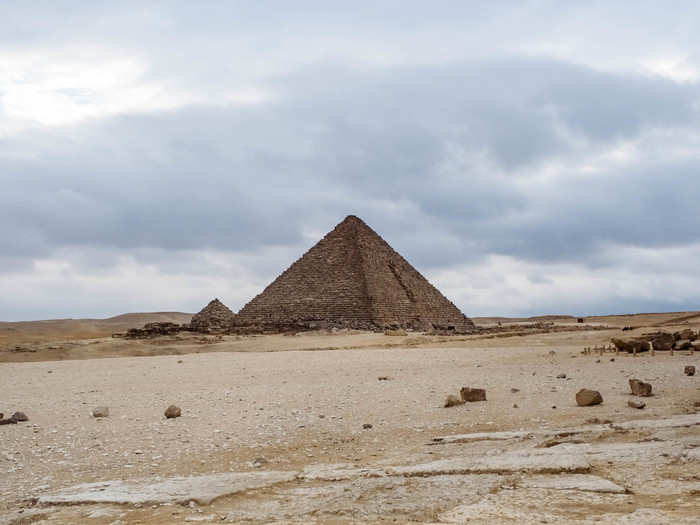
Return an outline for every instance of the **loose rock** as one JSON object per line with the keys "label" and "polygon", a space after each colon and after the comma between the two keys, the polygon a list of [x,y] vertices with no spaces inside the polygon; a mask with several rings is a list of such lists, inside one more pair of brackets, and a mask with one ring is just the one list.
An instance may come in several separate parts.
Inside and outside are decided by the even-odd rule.
{"label": "loose rock", "polygon": [[465,402],[471,402],[486,401],[486,394],[484,389],[476,388],[463,387],[460,392],[461,399]]}
{"label": "loose rock", "polygon": [[13,419],[18,422],[24,422],[28,421],[28,418],[25,413],[18,411],[12,415],[11,419]]}
{"label": "loose rock", "polygon": [[687,365],[689,366],[685,366],[684,370],[684,374],[687,376],[694,376],[696,371],[695,366],[691,365]]}
{"label": "loose rock", "polygon": [[452,395],[448,395],[445,401],[444,406],[446,408],[452,407],[454,406],[463,405],[465,402],[461,399],[456,396],[451,394]]}
{"label": "loose rock", "polygon": [[650,383],[646,383],[636,379],[629,379],[629,383],[631,390],[632,394],[637,396],[648,397],[652,395],[652,386]]}
{"label": "loose rock", "polygon": [[628,406],[632,408],[639,409],[644,409],[646,405],[647,404],[641,401],[629,400],[628,402]]}
{"label": "loose rock", "polygon": [[181,416],[181,409],[178,407],[174,405],[170,405],[166,410],[164,414],[166,418],[170,419],[172,418],[176,418]]}
{"label": "loose rock", "polygon": [[109,408],[105,406],[98,406],[93,409],[91,413],[93,418],[101,418],[108,417],[109,415]]}
{"label": "loose rock", "polygon": [[581,389],[576,395],[576,401],[579,406],[591,406],[600,404],[604,401],[601,395],[598,391],[587,389]]}
{"label": "loose rock", "polygon": [[557,375],[557,379],[564,379],[568,376],[564,373],[560,373],[562,374]]}

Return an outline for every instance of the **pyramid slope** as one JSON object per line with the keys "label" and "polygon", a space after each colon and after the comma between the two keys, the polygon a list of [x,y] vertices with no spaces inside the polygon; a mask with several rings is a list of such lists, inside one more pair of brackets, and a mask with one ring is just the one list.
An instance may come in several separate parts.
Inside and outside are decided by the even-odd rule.
{"label": "pyramid slope", "polygon": [[357,232],[353,225],[344,221],[308,251],[238,313],[238,322],[243,323],[273,325],[325,320],[336,322],[347,320],[369,325],[373,316],[362,272],[362,258],[355,240]]}
{"label": "pyramid slope", "polygon": [[467,331],[474,326],[462,313],[375,232],[360,219],[350,215],[292,265],[238,313],[237,324],[252,324],[276,326],[314,322],[321,322],[328,325],[358,328],[382,327],[388,323],[421,328],[454,326],[461,331]]}
{"label": "pyramid slope", "polygon": [[199,332],[208,332],[225,331],[229,329],[233,324],[235,317],[234,313],[217,298],[215,298],[197,314],[193,316],[189,326],[191,330]]}

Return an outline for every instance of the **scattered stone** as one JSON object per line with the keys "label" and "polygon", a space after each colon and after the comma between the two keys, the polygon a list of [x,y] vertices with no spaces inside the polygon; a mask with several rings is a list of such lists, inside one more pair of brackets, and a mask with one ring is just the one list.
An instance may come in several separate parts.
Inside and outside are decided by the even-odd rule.
{"label": "scattered stone", "polygon": [[379,376],[378,379],[380,381],[387,381],[389,380],[389,376]]}
{"label": "scattered stone", "polygon": [[629,379],[629,383],[631,390],[632,394],[637,396],[648,397],[652,395],[652,385],[636,379]]}
{"label": "scattered stone", "polygon": [[632,408],[638,409],[642,409],[646,407],[646,403],[641,401],[629,400],[628,402],[628,406]]}
{"label": "scattered stone", "polygon": [[18,411],[11,416],[11,419],[13,419],[18,422],[24,422],[28,421],[28,418],[25,413]]}
{"label": "scattered stone", "polygon": [[443,407],[447,408],[460,405],[463,405],[465,402],[461,399],[454,395],[451,394],[447,396]]}
{"label": "scattered stone", "polygon": [[598,391],[587,389],[581,389],[576,395],[576,401],[579,406],[591,406],[600,404],[604,401],[601,395]]}
{"label": "scattered stone", "polygon": [[181,409],[178,407],[174,405],[170,405],[165,411],[164,416],[169,419],[180,417],[181,415]]}
{"label": "scattered stone", "polygon": [[463,387],[460,391],[460,395],[461,399],[465,402],[471,402],[486,401],[486,394],[484,389],[477,388]]}
{"label": "scattered stone", "polygon": [[93,408],[93,409],[91,413],[93,418],[104,418],[109,416],[109,408],[105,406],[100,406]]}
{"label": "scattered stone", "polygon": [[557,379],[564,379],[568,376],[564,373],[560,373],[562,374],[557,375]]}
{"label": "scattered stone", "polygon": [[255,468],[259,468],[269,463],[269,461],[264,457],[259,457],[254,459],[252,464]]}
{"label": "scattered stone", "polygon": [[684,374],[687,376],[694,376],[696,371],[695,366],[691,365],[687,365],[689,366],[685,366],[684,370]]}
{"label": "scattered stone", "polygon": [[374,428],[373,427],[373,425],[369,423],[366,423],[362,425],[362,428],[366,430]]}
{"label": "scattered stone", "polygon": [[518,408],[520,407],[516,404],[513,404],[513,408]]}
{"label": "scattered stone", "polygon": [[520,391],[520,389],[516,388],[511,388],[510,391],[512,393],[516,393]]}

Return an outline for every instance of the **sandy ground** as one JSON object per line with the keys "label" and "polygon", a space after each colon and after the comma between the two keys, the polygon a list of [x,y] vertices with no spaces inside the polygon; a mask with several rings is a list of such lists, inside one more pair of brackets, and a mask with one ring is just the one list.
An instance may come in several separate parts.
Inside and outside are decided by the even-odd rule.
{"label": "sandy ground", "polygon": [[[25,411],[29,422],[0,427],[0,523],[119,523],[253,522],[346,523],[367,522],[513,523],[572,522],[697,523],[700,515],[700,426],[629,431],[614,426],[633,419],[661,419],[695,412],[694,403],[700,401],[699,378],[683,375],[684,365],[700,366],[700,358],[681,352],[650,355],[581,355],[582,347],[607,342],[614,331],[578,331],[492,339],[391,337],[379,334],[228,337],[212,344],[191,340],[133,342],[105,339],[88,342],[92,357],[146,348],[169,355],[40,361],[33,352],[30,361],[0,363],[0,412]],[[475,476],[438,474],[418,477],[352,477],[319,481],[300,480],[224,496],[207,505],[154,504],[108,505],[51,505],[34,503],[43,495],[80,483],[113,480],[155,479],[226,472],[296,472],[325,465],[347,464],[360,469],[382,469],[476,456],[499,457],[516,451],[557,450],[563,446],[619,446],[625,451],[645,450],[633,458],[607,449],[593,452],[590,473],[627,488],[625,494],[605,494],[577,489],[553,490],[514,482],[518,469]],[[534,433],[530,439],[430,446],[436,436],[496,431],[524,431]],[[556,447],[540,449],[536,447],[564,429],[574,428],[596,419],[613,425]],[[488,401],[443,409],[444,398],[464,386],[486,388]],[[654,392],[643,411],[627,407],[631,376],[653,383]],[[575,393],[582,387],[600,390],[604,404],[583,408],[575,405]],[[182,418],[166,420],[162,413],[170,403],[182,407]],[[92,419],[90,410],[99,404],[110,407],[109,418]],[[681,325],[696,328],[697,316]],[[652,320],[660,325],[673,317]]]}

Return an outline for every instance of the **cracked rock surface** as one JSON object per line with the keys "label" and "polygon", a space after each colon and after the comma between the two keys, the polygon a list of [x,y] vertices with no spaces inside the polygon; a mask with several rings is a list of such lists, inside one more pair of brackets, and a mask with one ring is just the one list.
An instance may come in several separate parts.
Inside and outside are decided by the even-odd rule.
{"label": "cracked rock surface", "polygon": [[[268,352],[223,351],[183,355],[1,364],[0,412],[20,405],[32,418],[25,424],[0,426],[0,525],[85,523],[98,525],[196,523],[381,523],[389,521],[427,523],[578,523],[691,524],[700,514],[700,415],[693,406],[700,398],[698,376],[685,376],[679,366],[699,357],[620,354],[614,362],[580,354],[580,347],[598,344],[606,334],[541,334],[509,340],[451,340],[438,346],[416,344],[405,348]],[[487,401],[442,409],[445,396],[466,384],[478,384],[488,391]],[[629,377],[654,382],[654,393],[643,412],[629,410]],[[295,341],[303,349],[318,335],[308,334],[294,338],[271,336],[253,339],[258,348]],[[602,405],[578,407],[575,392],[590,384],[606,398]],[[366,335],[323,336],[343,349]],[[172,402],[183,408],[181,418],[165,419],[161,411]],[[92,407],[109,406],[108,418],[91,417]],[[246,340],[223,338],[234,343],[237,350]],[[564,369],[571,380],[556,379]]]}

